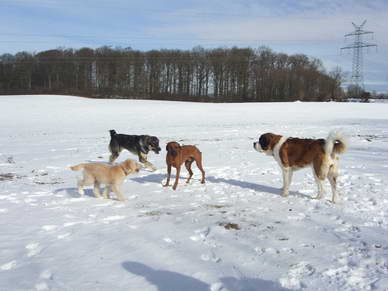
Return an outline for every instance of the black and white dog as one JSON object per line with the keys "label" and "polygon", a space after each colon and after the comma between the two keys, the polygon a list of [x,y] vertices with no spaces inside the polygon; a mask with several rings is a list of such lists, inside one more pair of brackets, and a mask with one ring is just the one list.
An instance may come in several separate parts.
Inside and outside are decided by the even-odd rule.
{"label": "black and white dog", "polygon": [[109,149],[111,153],[110,159],[109,159],[111,163],[117,159],[121,151],[125,149],[134,154],[138,156],[140,162],[151,169],[156,170],[155,166],[147,160],[147,155],[151,150],[157,154],[162,150],[159,146],[159,140],[156,136],[142,135],[135,135],[117,134],[115,130],[110,130],[111,140],[110,139]]}

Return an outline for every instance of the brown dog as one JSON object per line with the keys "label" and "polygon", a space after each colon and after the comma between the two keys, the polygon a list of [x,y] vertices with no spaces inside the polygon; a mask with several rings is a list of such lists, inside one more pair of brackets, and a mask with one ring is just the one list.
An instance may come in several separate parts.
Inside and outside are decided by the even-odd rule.
{"label": "brown dog", "polygon": [[176,168],[176,177],[175,182],[173,186],[173,190],[176,190],[178,184],[180,173],[181,164],[185,163],[186,168],[189,172],[189,176],[186,182],[188,184],[193,174],[191,167],[194,160],[202,174],[201,184],[205,184],[205,172],[202,166],[202,154],[197,147],[190,145],[186,145],[182,146],[176,142],[169,142],[166,147],[167,153],[166,159],[167,167],[167,180],[165,186],[169,186],[171,171],[172,166]]}
{"label": "brown dog", "polygon": [[96,163],[84,163],[70,167],[70,169],[74,171],[78,171],[84,168],[83,175],[83,179],[78,181],[78,190],[80,195],[84,195],[83,186],[88,185],[94,185],[94,194],[96,198],[101,197],[100,190],[100,184],[105,184],[105,189],[103,193],[104,198],[108,199],[108,195],[111,189],[117,196],[118,200],[122,201],[125,200],[122,194],[120,189],[125,177],[129,174],[139,172],[139,170],[142,166],[134,160],[128,159],[127,160],[119,164],[113,166],[102,163],[94,162]]}

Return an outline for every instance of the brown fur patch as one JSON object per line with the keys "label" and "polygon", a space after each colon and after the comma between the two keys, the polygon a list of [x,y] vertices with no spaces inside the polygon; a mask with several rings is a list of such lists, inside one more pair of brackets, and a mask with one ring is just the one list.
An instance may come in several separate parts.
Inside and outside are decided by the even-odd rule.
{"label": "brown fur patch", "polygon": [[287,168],[292,167],[302,168],[312,164],[314,168],[317,175],[319,176],[320,169],[325,155],[324,150],[325,139],[310,139],[290,138],[281,146],[279,153],[283,166]]}

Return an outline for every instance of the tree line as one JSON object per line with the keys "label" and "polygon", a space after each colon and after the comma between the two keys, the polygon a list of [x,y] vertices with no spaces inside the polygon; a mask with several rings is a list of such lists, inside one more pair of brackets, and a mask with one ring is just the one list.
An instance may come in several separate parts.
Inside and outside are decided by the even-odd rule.
{"label": "tree line", "polygon": [[247,48],[223,48],[205,49],[197,46],[191,50],[172,50],[166,49],[146,51],[140,51],[129,48],[113,48],[104,46],[99,48],[64,49],[60,48],[37,53],[21,52],[14,54],[4,54],[0,56],[0,94],[66,94],[100,98],[127,98],[221,102],[289,101],[295,100],[314,101],[339,100],[345,94],[341,88],[343,74],[339,68],[327,73],[319,59],[300,54],[291,55],[273,52],[270,48],[262,47],[257,49]]}

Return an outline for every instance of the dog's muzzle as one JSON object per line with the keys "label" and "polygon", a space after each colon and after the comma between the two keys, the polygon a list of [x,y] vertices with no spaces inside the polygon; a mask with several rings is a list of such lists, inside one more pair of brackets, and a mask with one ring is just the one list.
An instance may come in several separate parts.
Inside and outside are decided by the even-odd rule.
{"label": "dog's muzzle", "polygon": [[161,148],[159,147],[155,148],[153,148],[153,150],[156,154],[160,154],[159,153],[161,150]]}
{"label": "dog's muzzle", "polygon": [[261,146],[259,142],[254,142],[253,145],[254,149],[259,152],[264,152],[264,151]]}

